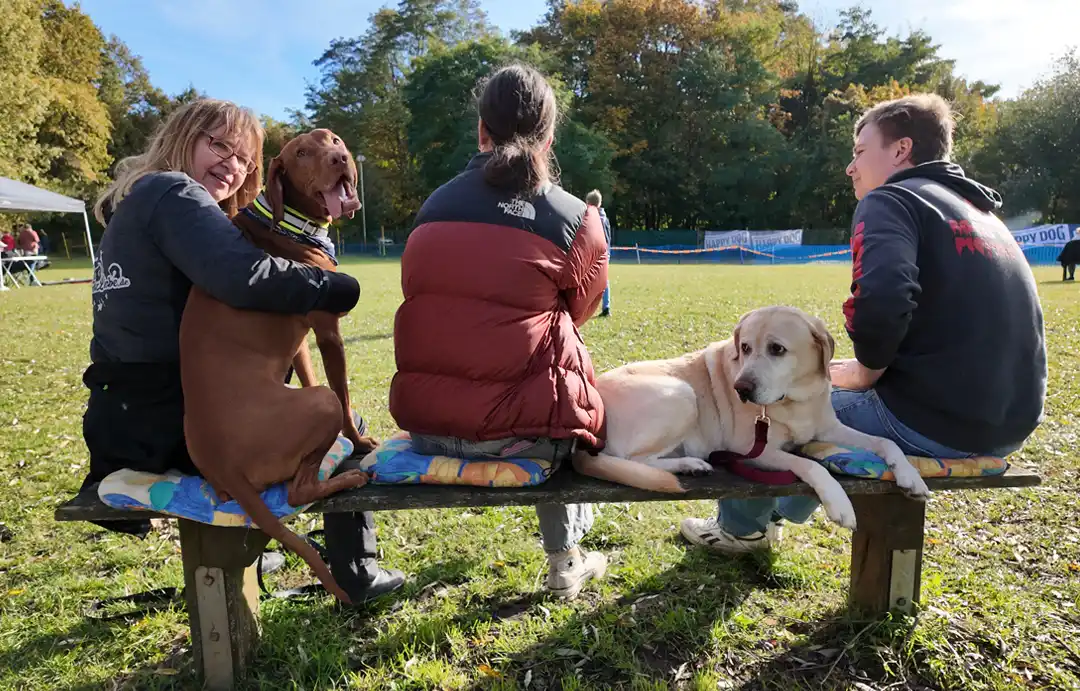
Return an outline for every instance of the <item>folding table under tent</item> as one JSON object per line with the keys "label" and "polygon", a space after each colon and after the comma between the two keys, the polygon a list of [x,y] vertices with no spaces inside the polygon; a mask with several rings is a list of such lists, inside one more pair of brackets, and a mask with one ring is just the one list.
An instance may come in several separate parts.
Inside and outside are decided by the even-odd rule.
{"label": "folding table under tent", "polygon": [[45,212],[78,213],[83,215],[88,253],[93,265],[94,257],[86,206],[83,201],[6,178],[0,177],[0,212]]}

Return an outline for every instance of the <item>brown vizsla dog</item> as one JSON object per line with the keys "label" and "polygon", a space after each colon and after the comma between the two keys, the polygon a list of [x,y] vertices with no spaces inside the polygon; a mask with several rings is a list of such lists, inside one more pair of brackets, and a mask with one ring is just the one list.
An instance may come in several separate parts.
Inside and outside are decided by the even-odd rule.
{"label": "brown vizsla dog", "polygon": [[[376,447],[373,438],[360,436],[352,416],[346,374],[344,343],[339,326],[339,315],[314,311],[302,316],[233,309],[194,287],[184,310],[180,332],[181,368],[185,407],[184,432],[193,463],[224,501],[233,496],[260,529],[307,561],[328,591],[347,604],[349,600],[315,550],[277,520],[258,494],[275,483],[288,482],[288,502],[294,506],[317,501],[340,490],[365,485],[367,474],[352,470],[323,481],[318,478],[319,465],[342,431],[362,454]],[[250,240],[271,255],[334,270],[334,263],[320,248],[300,242],[300,235],[286,229],[290,236],[272,230],[285,219],[285,209],[323,225],[360,207],[356,194],[356,166],[343,141],[327,129],[317,129],[291,139],[269,166],[264,206],[273,209],[273,219],[264,217],[255,201],[233,221]],[[313,328],[330,387],[316,386],[305,337]],[[303,387],[297,390],[284,385],[289,366],[294,362]]]}

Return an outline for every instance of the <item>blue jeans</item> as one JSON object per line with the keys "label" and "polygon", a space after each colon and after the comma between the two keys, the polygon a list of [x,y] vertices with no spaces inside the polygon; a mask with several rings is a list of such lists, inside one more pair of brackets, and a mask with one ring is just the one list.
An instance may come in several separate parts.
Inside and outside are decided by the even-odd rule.
{"label": "blue jeans", "polygon": [[610,307],[610,280],[607,284],[602,296],[602,310],[608,310]]}
{"label": "blue jeans", "polygon": [[[956,450],[931,440],[901,423],[886,407],[874,390],[858,391],[833,388],[831,402],[840,422],[857,431],[893,440],[906,455],[933,457],[947,459],[966,458],[981,454]],[[741,537],[765,531],[769,522],[782,519],[796,523],[804,523],[821,504],[816,496],[793,496],[791,497],[751,499],[725,499],[719,501],[717,523],[728,533]],[[1003,457],[1019,449],[1022,444],[993,450],[986,454]]]}

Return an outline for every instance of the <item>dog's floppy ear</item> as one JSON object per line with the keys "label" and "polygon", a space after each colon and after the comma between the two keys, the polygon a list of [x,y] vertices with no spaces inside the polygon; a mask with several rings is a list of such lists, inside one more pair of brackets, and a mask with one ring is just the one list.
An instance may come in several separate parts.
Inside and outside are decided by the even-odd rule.
{"label": "dog's floppy ear", "polygon": [[822,370],[827,377],[829,376],[830,364],[835,353],[835,341],[823,320],[817,317],[809,317],[809,325],[815,342],[821,351],[821,362]]}
{"label": "dog's floppy ear", "polygon": [[746,313],[740,317],[733,331],[732,337],[735,353],[734,360],[738,360],[741,356],[741,341],[740,337],[742,325],[750,313]]}
{"label": "dog's floppy ear", "polygon": [[280,154],[271,160],[267,176],[266,188],[267,192],[267,201],[272,206],[273,222],[276,227],[284,218],[284,195],[282,178],[285,172],[284,162]]}

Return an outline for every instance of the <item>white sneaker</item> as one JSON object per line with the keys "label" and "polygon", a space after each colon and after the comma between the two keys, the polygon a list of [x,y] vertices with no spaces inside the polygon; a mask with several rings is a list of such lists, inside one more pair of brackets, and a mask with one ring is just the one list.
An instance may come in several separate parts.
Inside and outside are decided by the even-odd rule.
{"label": "white sneaker", "polygon": [[548,555],[549,571],[546,582],[548,590],[557,597],[568,599],[576,598],[586,581],[592,578],[600,579],[605,574],[608,559],[601,552],[583,552],[577,545],[569,550]]}
{"label": "white sneaker", "polygon": [[728,554],[738,554],[769,549],[779,544],[782,538],[782,530],[779,522],[770,522],[764,533],[758,532],[740,538],[727,532],[718,524],[716,519],[687,518],[682,521],[680,533],[691,543],[716,551]]}

